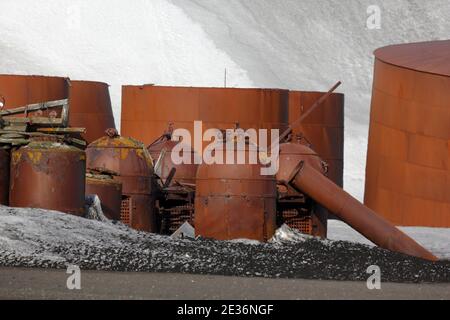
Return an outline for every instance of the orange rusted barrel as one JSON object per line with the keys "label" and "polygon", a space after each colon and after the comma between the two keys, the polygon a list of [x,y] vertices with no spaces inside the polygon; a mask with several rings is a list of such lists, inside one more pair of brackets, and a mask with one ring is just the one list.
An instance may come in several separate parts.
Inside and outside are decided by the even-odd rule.
{"label": "orange rusted barrel", "polygon": [[194,120],[203,121],[203,132],[210,128],[225,129],[234,128],[237,122],[242,129],[285,129],[288,124],[288,91],[275,89],[252,89],[218,88],[172,87],[146,85],[144,86],[122,86],[122,111],[121,130],[122,134],[135,137],[148,145],[156,140],[167,127],[169,123],[173,123],[174,129],[186,129],[194,135]]}
{"label": "orange rusted barrel", "polygon": [[115,128],[114,120],[109,91],[109,85],[101,82],[85,81],[80,81],[70,80],[69,92],[70,112],[69,124],[73,127],[82,127],[86,128],[86,133],[81,136],[88,142],[88,144],[104,136],[104,132],[109,128]]}
{"label": "orange rusted barrel", "polygon": [[[328,177],[339,186],[343,187],[344,149],[344,94],[333,93],[324,102],[322,106],[314,111],[297,127],[293,128],[293,134],[303,136],[311,145],[311,146],[328,165]],[[312,107],[315,102],[326,93],[320,92],[296,91],[289,91],[289,122],[292,123],[299,118]]]}
{"label": "orange rusted barrel", "polygon": [[8,205],[9,203],[9,197],[10,177],[10,150],[2,148],[0,148],[0,205]]}
{"label": "orange rusted barrel", "polygon": [[105,171],[116,172],[118,175],[116,179],[122,183],[121,221],[135,229],[150,232],[156,232],[155,201],[155,195],[152,189],[153,181],[153,161],[146,148],[143,144],[135,139],[119,136],[115,129],[109,129],[106,136],[95,141],[89,145],[86,151],[87,157],[87,166],[89,170]]}
{"label": "orange rusted barrel", "polygon": [[31,142],[31,143],[12,152],[11,161],[10,196],[10,206],[15,207],[39,208],[59,211],[79,216],[84,216],[86,155],[82,150],[59,142],[53,139],[48,139],[39,138]]}
{"label": "orange rusted barrel", "polygon": [[365,204],[385,217],[394,224],[405,226],[450,227],[450,69],[450,40],[389,46],[375,51],[375,67],[366,174]]}
{"label": "orange rusted barrel", "polygon": [[[251,164],[248,160],[246,164],[200,164],[197,174],[197,183],[195,205],[195,224],[196,234],[208,238],[220,240],[229,240],[242,238],[263,241],[269,240],[275,232],[276,226],[276,181],[274,176],[267,176],[261,175],[262,164]],[[244,152],[246,160],[251,156],[257,156],[258,151],[247,148],[243,150],[238,147],[234,149]],[[218,146],[216,150],[226,150],[225,146]]]}

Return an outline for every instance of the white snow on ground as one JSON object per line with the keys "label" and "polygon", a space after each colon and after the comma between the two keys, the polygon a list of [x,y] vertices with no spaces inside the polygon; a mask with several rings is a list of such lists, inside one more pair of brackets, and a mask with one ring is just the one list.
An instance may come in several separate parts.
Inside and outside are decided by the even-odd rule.
{"label": "white snow on ground", "polygon": [[[344,81],[341,91],[347,95],[346,114],[345,185],[349,192],[362,199],[364,187],[364,173],[373,62],[373,49],[393,43],[449,38],[450,30],[450,2],[446,0],[399,0],[393,1],[371,0],[226,0],[135,0],[131,1],[111,0],[0,0],[0,73],[16,73],[70,76],[75,79],[86,79],[110,82],[116,122],[120,122],[120,84],[154,83],[164,85],[222,86],[224,69],[228,68],[228,82],[229,86],[250,87],[255,86],[315,90],[326,90],[339,79]],[[367,9],[368,5],[379,5],[381,9],[382,30],[366,29]]]}
{"label": "white snow on ground", "polygon": [[[420,244],[429,250],[439,258],[450,260],[450,229],[446,228],[436,228],[414,227],[400,227],[399,229],[415,240]],[[343,222],[335,220],[329,220],[328,225],[328,238],[331,240],[339,240],[360,243],[373,246],[375,245],[359,233]]]}

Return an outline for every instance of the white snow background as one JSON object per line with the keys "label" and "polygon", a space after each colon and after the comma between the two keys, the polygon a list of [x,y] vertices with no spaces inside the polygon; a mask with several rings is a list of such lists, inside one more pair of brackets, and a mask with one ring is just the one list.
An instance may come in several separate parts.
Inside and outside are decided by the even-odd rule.
{"label": "white snow background", "polygon": [[[163,85],[206,86],[223,86],[224,69],[228,69],[228,85],[236,87],[272,87],[325,91],[338,80],[344,81],[340,91],[346,95],[345,189],[359,199],[363,198],[368,125],[373,67],[373,49],[390,44],[406,42],[444,39],[450,36],[450,1],[446,0],[276,0],[39,0],[0,0],[0,73],[58,75],[79,79],[103,81],[110,84],[116,122],[120,123],[121,85],[152,83]],[[378,5],[381,10],[381,30],[369,30],[366,25],[368,5]]]}

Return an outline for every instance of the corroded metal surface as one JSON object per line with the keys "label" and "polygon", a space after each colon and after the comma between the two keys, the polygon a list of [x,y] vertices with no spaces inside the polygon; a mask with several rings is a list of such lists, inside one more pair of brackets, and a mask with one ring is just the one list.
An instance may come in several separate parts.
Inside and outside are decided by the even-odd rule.
{"label": "corroded metal surface", "polygon": [[109,87],[106,83],[87,81],[78,81],[70,80],[69,85],[69,92],[70,114],[69,122],[71,127],[81,127],[86,128],[86,133],[81,136],[89,143],[90,143],[102,137],[106,129],[111,128],[115,128],[114,120],[109,92]]}
{"label": "corroded metal surface", "polygon": [[148,145],[156,140],[171,122],[175,129],[182,128],[189,130],[193,136],[194,121],[199,120],[203,121],[203,131],[210,128],[225,129],[234,128],[237,122],[244,129],[282,129],[288,126],[288,91],[284,90],[258,89],[208,88],[178,87],[163,87],[147,85],[148,86],[124,86],[122,90],[122,107],[121,130],[122,134],[135,137]]}
{"label": "corroded metal surface", "polygon": [[152,159],[144,145],[139,141],[129,138],[119,136],[115,130],[108,130],[108,135],[95,141],[89,145],[86,151],[87,157],[87,165],[88,169],[97,170],[108,170],[118,174],[117,178],[122,184],[122,190],[123,196],[131,198],[129,207],[126,208],[131,211],[130,225],[137,230],[152,232],[156,232],[155,209],[155,197],[152,189],[153,163]]}
{"label": "corroded metal surface", "polygon": [[[41,102],[67,99],[69,94],[68,83],[66,78],[58,77],[33,76],[11,75],[0,75],[0,96],[1,100],[4,100],[4,109],[8,109]],[[48,114],[48,112],[44,112],[44,114]]]}
{"label": "corroded metal surface", "polygon": [[366,174],[365,204],[385,217],[396,225],[413,226],[450,227],[450,76],[449,72],[450,58],[450,41],[408,45],[383,48],[376,51],[375,69]]}
{"label": "corroded metal surface", "polygon": [[329,210],[367,238],[380,247],[393,251],[410,255],[433,261],[438,260],[435,256],[382,217],[370,209],[366,207],[327,178],[307,161],[300,161],[296,168],[292,172],[289,182],[293,187],[305,193]]}
{"label": "corroded metal surface", "polygon": [[122,183],[119,181],[114,179],[113,176],[102,174],[88,174],[86,178],[86,195],[97,195],[101,202],[102,211],[107,218],[113,220],[120,220],[120,214],[122,198]]}
{"label": "corroded metal surface", "polygon": [[[263,165],[257,164],[204,164],[199,167],[197,174],[197,183],[195,205],[195,224],[196,234],[208,238],[212,238],[220,240],[227,240],[244,238],[265,241],[269,240],[274,234],[276,227],[276,181],[274,176],[262,176],[260,170]],[[253,151],[246,149],[245,154],[247,159]]]}
{"label": "corroded metal surface", "polygon": [[[171,134],[166,134],[153,143],[147,148],[156,165],[157,163],[156,173],[164,183],[169,176],[171,171],[174,169],[176,170],[171,184],[177,183],[182,183],[195,184],[195,182],[198,166],[195,162],[195,151],[190,146],[186,145],[182,148],[190,150],[188,157],[191,163],[175,164],[172,159],[172,155],[173,149],[180,143],[171,140]],[[185,156],[183,152],[179,152],[178,156],[183,157]]]}
{"label": "corroded metal surface", "polygon": [[[328,99],[324,101],[322,106],[316,109],[297,127],[293,128],[293,135],[302,135],[311,145],[311,146],[329,166],[328,177],[338,185],[343,186],[344,136],[344,94],[333,93]],[[289,91],[289,122],[291,123],[299,118],[313,106],[313,104],[325,93],[319,92]]]}
{"label": "corroded metal surface", "polygon": [[35,140],[28,145],[12,152],[11,161],[10,204],[13,207],[25,207],[55,210],[71,214],[80,216],[84,215],[86,158],[85,152],[80,149],[53,141],[43,141]]}
{"label": "corroded metal surface", "polygon": [[325,168],[321,159],[315,151],[308,147],[297,142],[282,143],[280,147],[279,170],[277,176],[278,198],[277,209],[279,218],[279,224],[285,223],[291,227],[304,233],[324,238],[327,236],[327,224],[328,212],[310,198],[297,190],[290,188],[288,183],[291,174],[301,160],[306,161],[313,167],[320,172],[325,173]]}
{"label": "corroded metal surface", "polygon": [[10,176],[10,151],[6,149],[0,148],[0,205],[8,205],[9,201]]}
{"label": "corroded metal surface", "polygon": [[[81,127],[86,128],[86,133],[81,136],[89,143],[103,136],[104,131],[115,126],[114,121],[109,93],[108,85],[104,83],[88,81],[74,81],[61,77],[30,76],[18,75],[0,75],[0,99],[4,104],[4,109],[10,109],[27,105],[32,104],[65,99],[69,99],[70,108],[69,113],[69,125],[72,127]],[[49,116],[53,110],[49,110],[39,111],[44,116]],[[58,117],[60,114],[60,110],[56,110]]]}

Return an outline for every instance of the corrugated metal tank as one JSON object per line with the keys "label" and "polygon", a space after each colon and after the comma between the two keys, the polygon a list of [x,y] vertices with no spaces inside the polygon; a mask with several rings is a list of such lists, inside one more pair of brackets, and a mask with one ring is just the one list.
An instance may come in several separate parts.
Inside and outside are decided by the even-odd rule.
{"label": "corrugated metal tank", "polygon": [[288,91],[275,89],[251,89],[217,88],[171,87],[146,85],[144,86],[122,86],[122,111],[121,130],[122,134],[135,137],[148,145],[156,140],[167,127],[169,123],[173,123],[174,129],[183,128],[189,130],[193,136],[194,121],[199,120],[203,121],[203,132],[209,128],[226,129],[234,128],[237,122],[242,129],[281,129],[288,126]]}
{"label": "corrugated metal tank", "polygon": [[[344,94],[334,93],[318,108],[305,119],[300,126],[293,128],[293,134],[303,136],[307,139],[311,146],[329,166],[328,171],[328,177],[339,186],[343,187],[344,135]],[[292,123],[308,111],[319,98],[325,94],[324,92],[289,91],[289,122]]]}
{"label": "corrugated metal tank", "polygon": [[375,68],[366,174],[365,204],[397,225],[412,226],[450,227],[450,70],[450,41],[430,42],[391,46],[379,49],[375,53]]}

